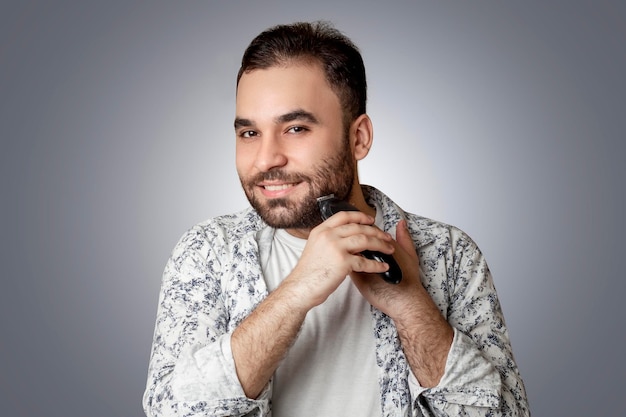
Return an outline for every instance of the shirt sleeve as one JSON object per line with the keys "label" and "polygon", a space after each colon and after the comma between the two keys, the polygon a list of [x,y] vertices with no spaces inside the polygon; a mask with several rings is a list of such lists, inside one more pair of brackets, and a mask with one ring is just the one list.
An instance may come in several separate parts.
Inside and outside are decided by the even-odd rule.
{"label": "shirt sleeve", "polygon": [[429,389],[421,386],[413,373],[409,373],[409,385],[413,398],[417,398],[421,395],[428,398],[443,400],[448,403],[462,404],[480,407],[497,408],[500,404],[500,390],[501,382],[499,374],[493,365],[483,357],[468,338],[454,328],[454,336],[450,351],[447,358],[445,371],[437,387]]}
{"label": "shirt sleeve", "polygon": [[530,416],[525,389],[514,358],[506,326],[491,274],[482,253],[471,239],[461,232],[460,237],[452,249],[453,254],[447,269],[449,302],[446,314],[448,321],[454,329],[454,337],[447,359],[444,374],[436,387],[428,388],[421,387],[413,374],[409,374],[409,386],[414,402],[413,412],[417,415],[432,416],[499,416]]}
{"label": "shirt sleeve", "polygon": [[187,417],[224,416],[267,416],[269,412],[269,384],[258,399],[246,398],[237,376],[230,346],[230,334],[228,330],[228,313],[221,296],[220,267],[215,251],[219,249],[219,235],[208,235],[205,230],[197,227],[184,235],[175,248],[166,266],[163,276],[148,375],[147,385],[143,400],[144,412],[150,417],[183,416]]}

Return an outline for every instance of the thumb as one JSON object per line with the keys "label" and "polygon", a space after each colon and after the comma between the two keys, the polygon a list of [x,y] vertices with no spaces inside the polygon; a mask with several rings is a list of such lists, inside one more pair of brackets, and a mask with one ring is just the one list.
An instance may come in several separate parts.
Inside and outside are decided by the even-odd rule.
{"label": "thumb", "polygon": [[405,250],[409,254],[415,253],[415,246],[408,229],[406,220],[402,219],[398,223],[396,227],[396,240],[401,248]]}

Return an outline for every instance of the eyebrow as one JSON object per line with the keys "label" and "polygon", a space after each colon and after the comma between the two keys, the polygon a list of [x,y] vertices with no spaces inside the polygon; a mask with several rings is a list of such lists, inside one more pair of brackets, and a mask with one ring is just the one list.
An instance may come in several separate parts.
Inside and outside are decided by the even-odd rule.
{"label": "eyebrow", "polygon": [[298,109],[279,116],[275,120],[276,124],[292,122],[293,121],[300,120],[315,124],[319,124],[318,119],[311,113],[302,109]]}
{"label": "eyebrow", "polygon": [[236,117],[234,123],[234,128],[236,129],[244,127],[250,127],[254,126],[254,124],[251,120],[243,118]]}
{"label": "eyebrow", "polygon": [[[308,122],[314,124],[319,124],[318,119],[310,112],[306,111],[302,109],[298,109],[278,116],[273,120],[277,124],[288,123],[293,121],[300,120]],[[252,120],[244,118],[236,117],[234,123],[234,128],[236,129],[244,127],[252,127],[256,125]]]}

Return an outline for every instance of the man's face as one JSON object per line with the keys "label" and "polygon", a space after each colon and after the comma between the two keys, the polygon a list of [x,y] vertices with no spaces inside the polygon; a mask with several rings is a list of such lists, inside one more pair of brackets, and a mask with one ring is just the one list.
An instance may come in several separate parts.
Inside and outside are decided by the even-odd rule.
{"label": "man's face", "polygon": [[317,65],[300,64],[252,71],[241,76],[237,90],[235,130],[237,139],[236,146],[236,164],[241,183],[248,199],[266,223],[273,227],[291,229],[311,229],[322,221],[316,201],[318,197],[332,193],[343,200],[348,198],[355,179],[355,162],[348,136],[348,128],[343,125],[343,114],[339,99],[325,79],[322,69]]}

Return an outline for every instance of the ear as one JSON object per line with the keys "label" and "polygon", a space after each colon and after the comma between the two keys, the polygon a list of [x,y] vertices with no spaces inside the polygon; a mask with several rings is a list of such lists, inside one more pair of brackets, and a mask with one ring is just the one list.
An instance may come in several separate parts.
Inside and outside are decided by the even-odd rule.
{"label": "ear", "polygon": [[353,121],[351,128],[351,136],[353,144],[354,154],[356,160],[361,160],[366,157],[373,143],[373,126],[371,120],[367,114],[363,114]]}

